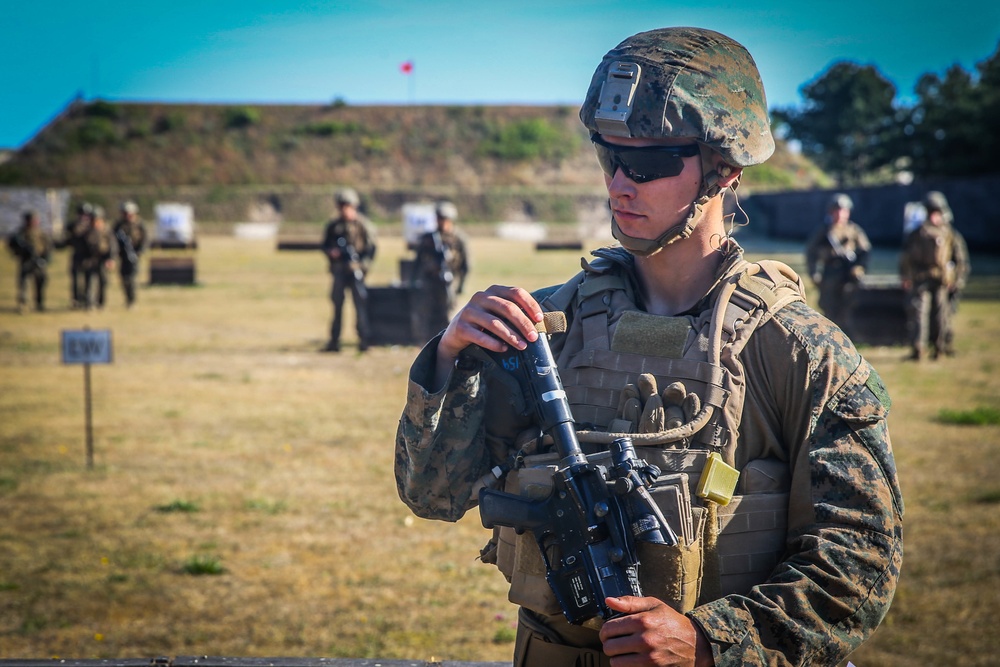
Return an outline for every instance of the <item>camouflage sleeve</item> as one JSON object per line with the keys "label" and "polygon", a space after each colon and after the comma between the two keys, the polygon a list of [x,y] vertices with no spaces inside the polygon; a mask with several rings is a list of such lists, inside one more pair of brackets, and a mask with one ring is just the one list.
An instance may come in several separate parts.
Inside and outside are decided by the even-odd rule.
{"label": "camouflage sleeve", "polygon": [[876,372],[858,353],[846,335],[803,304],[793,304],[776,315],[774,326],[758,330],[769,344],[777,342],[786,367],[800,368],[798,373],[775,368],[769,381],[774,389],[775,412],[784,423],[785,452],[792,474],[786,556],[767,581],[753,588],[746,596],[727,596],[696,608],[688,614],[699,624],[712,644],[717,666],[837,664],[869,637],[887,613],[900,572],[902,556],[902,503],[886,421],[890,400]]}
{"label": "camouflage sleeve", "polygon": [[481,382],[480,369],[472,363],[455,366],[443,389],[434,393],[427,389],[433,378],[438,337],[424,347],[411,367],[408,383],[406,404],[397,429],[395,452],[395,474],[399,496],[415,514],[423,518],[456,521],[478,501],[472,495],[473,485],[492,467],[484,436],[485,388]]}

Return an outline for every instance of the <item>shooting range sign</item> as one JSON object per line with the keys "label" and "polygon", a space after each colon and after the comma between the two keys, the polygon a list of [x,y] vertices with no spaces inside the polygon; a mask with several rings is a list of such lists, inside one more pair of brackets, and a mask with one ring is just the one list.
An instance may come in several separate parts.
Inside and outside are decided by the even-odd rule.
{"label": "shooting range sign", "polygon": [[110,330],[62,330],[61,335],[62,362],[66,364],[110,364],[112,360],[112,346]]}
{"label": "shooting range sign", "polygon": [[88,469],[92,469],[94,464],[94,448],[92,411],[91,364],[110,364],[112,360],[111,330],[65,330],[61,331],[61,341],[62,361],[66,364],[82,364],[84,369],[85,428],[86,446],[86,461]]}

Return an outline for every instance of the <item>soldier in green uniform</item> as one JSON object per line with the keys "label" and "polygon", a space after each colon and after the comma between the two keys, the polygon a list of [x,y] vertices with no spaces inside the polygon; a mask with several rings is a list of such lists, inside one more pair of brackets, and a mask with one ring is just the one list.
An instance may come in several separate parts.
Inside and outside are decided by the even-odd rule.
{"label": "soldier in green uniform", "polygon": [[944,195],[936,190],[925,194],[923,202],[926,213],[925,221],[906,236],[900,259],[900,274],[903,287],[907,294],[908,331],[911,347],[910,360],[919,360],[927,356],[937,359],[940,354],[954,355],[952,317],[970,270],[967,246],[963,238],[952,225],[952,212]]}
{"label": "soldier in green uniform", "polygon": [[45,311],[45,291],[48,273],[48,265],[54,245],[51,235],[41,228],[39,214],[34,210],[24,212],[22,227],[8,238],[8,247],[18,260],[17,279],[17,305],[19,313],[27,305],[27,284],[30,279],[33,283],[36,311]]}
{"label": "soldier in green uniform", "polygon": [[[755,63],[744,47],[722,34],[698,28],[667,28],[633,35],[608,53],[596,71],[580,112],[605,174],[614,234],[621,245],[597,250],[582,272],[563,285],[534,292],[500,284],[474,294],[441,334],[423,348],[410,369],[407,400],[397,432],[395,470],[400,498],[419,516],[455,522],[477,504],[477,491],[483,484],[525,491],[520,478],[530,476],[529,492],[543,487],[545,446],[499,367],[469,352],[472,345],[498,352],[526,347],[546,311],[563,311],[570,325],[550,341],[582,444],[594,452],[622,433],[633,436],[639,456],[669,472],[651,489],[656,503],[676,509],[680,544],[641,558],[642,597],[609,598],[606,603],[619,614],[596,628],[569,624],[554,604],[535,541],[501,530],[483,550],[483,560],[496,563],[511,584],[509,598],[521,606],[513,664],[535,667],[624,664],[687,665],[836,665],[871,635],[889,609],[902,561],[902,505],[886,422],[890,400],[877,374],[840,329],[806,305],[797,275],[779,262],[748,263],[725,227],[722,197],[738,185],[743,169],[765,161],[774,151],[764,92]],[[689,492],[708,460],[720,458],[740,473],[729,505]]]}
{"label": "soldier in green uniform", "polygon": [[122,203],[120,207],[120,217],[114,227],[113,232],[118,248],[118,267],[127,307],[131,308],[136,299],[136,277],[138,270],[140,257],[146,248],[147,238],[147,233],[145,225],[138,215],[139,210],[136,203],[129,200]]}
{"label": "soldier in green uniform", "polygon": [[866,271],[871,244],[863,229],[850,219],[854,204],[847,194],[837,193],[831,197],[827,210],[827,218],[824,225],[815,232],[807,245],[806,256],[808,272],[814,284],[819,290],[819,308],[830,319],[847,331],[847,317],[851,291]]}
{"label": "soldier in green uniform", "polygon": [[82,308],[86,306],[86,300],[84,294],[84,274],[82,263],[86,253],[86,246],[83,240],[91,226],[93,214],[93,205],[87,202],[81,202],[77,208],[77,215],[75,219],[67,222],[62,239],[57,243],[57,248],[68,248],[70,253],[69,270],[71,308]]}
{"label": "soldier in green uniform", "polygon": [[364,279],[376,251],[376,238],[374,226],[359,210],[360,198],[355,190],[347,188],[336,192],[334,198],[340,214],[328,223],[325,229],[321,247],[328,261],[333,280],[331,295],[334,313],[329,339],[323,350],[333,352],[340,351],[343,306],[347,290],[351,291],[354,304],[359,351],[368,349],[370,334],[367,306],[367,292]]}
{"label": "soldier in green uniform", "polygon": [[90,228],[82,238],[82,246],[84,250],[81,266],[84,276],[83,297],[86,308],[104,308],[105,302],[108,270],[113,268],[117,253],[117,244],[113,235],[106,222],[104,209],[99,206],[94,206]]}
{"label": "soldier in green uniform", "polygon": [[411,284],[418,289],[418,305],[425,323],[435,329],[421,332],[424,341],[440,331],[440,321],[447,321],[454,306],[457,295],[462,293],[469,266],[464,236],[455,227],[457,209],[452,202],[442,201],[435,205],[437,229],[424,234],[418,239]]}

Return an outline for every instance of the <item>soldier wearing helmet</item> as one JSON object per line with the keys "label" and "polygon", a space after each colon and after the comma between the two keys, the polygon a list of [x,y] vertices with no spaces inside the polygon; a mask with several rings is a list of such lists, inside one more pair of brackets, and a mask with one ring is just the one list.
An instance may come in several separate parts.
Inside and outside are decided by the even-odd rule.
{"label": "soldier wearing helmet", "polygon": [[27,286],[29,281],[33,284],[35,309],[40,312],[45,310],[45,295],[48,273],[48,267],[54,243],[50,234],[42,228],[39,213],[33,209],[23,212],[23,222],[21,227],[7,239],[8,248],[18,261],[17,274],[17,312],[22,312],[27,303]]}
{"label": "soldier wearing helmet", "polygon": [[808,272],[814,284],[820,290],[819,307],[828,318],[843,328],[847,329],[850,296],[856,284],[866,272],[871,245],[863,229],[851,219],[854,204],[849,196],[843,193],[836,193],[829,199],[825,223],[813,234],[806,247],[806,260]]}
{"label": "soldier wearing helmet", "polygon": [[929,191],[923,198],[925,213],[924,221],[906,236],[900,258],[900,274],[903,287],[907,294],[907,328],[911,347],[910,360],[919,360],[927,356],[937,359],[940,354],[953,355],[953,317],[970,270],[967,246],[963,236],[952,226],[953,216],[945,195],[938,191]]}
{"label": "soldier wearing helmet", "polygon": [[326,225],[321,247],[327,259],[333,282],[331,293],[334,314],[330,329],[330,337],[322,351],[339,352],[343,309],[346,293],[349,289],[354,303],[359,352],[368,349],[370,334],[365,276],[376,251],[376,240],[375,229],[367,217],[359,212],[360,198],[355,189],[345,188],[334,192],[334,199],[339,214]]}
{"label": "soldier wearing helmet", "polygon": [[136,278],[138,271],[140,258],[146,247],[148,236],[145,224],[139,216],[139,208],[135,201],[127,200],[120,204],[120,216],[112,230],[118,246],[118,266],[120,278],[126,301],[126,307],[130,308],[134,305],[136,298]]}
{"label": "soldier wearing helmet", "polygon": [[[469,266],[465,237],[454,226],[458,215],[456,206],[451,201],[440,201],[435,206],[437,228],[422,235],[417,241],[412,284],[419,289],[422,299],[427,302],[427,308],[443,315],[444,321],[448,319],[458,294],[462,293]],[[427,317],[427,323],[438,326],[439,317]],[[439,328],[426,333],[425,340],[438,332]]]}
{"label": "soldier wearing helmet", "polygon": [[[504,369],[481,360],[477,347],[498,353],[524,349],[547,310],[565,313],[568,330],[549,339],[579,439],[599,457],[613,437],[632,437],[640,457],[671,473],[657,479],[651,494],[678,537],[678,544],[639,546],[641,595],[607,599],[613,614],[595,623],[571,624],[546,582],[544,560],[533,539],[500,528],[482,551],[482,560],[496,564],[510,581],[509,598],[520,606],[514,666],[609,665],[612,659],[659,665],[837,664],[870,635],[889,608],[901,565],[902,506],[886,423],[889,399],[877,374],[842,331],[807,305],[798,275],[778,261],[749,262],[727,232],[721,200],[737,186],[743,169],[767,160],[773,150],[764,92],[756,65],[744,46],[717,32],[695,28],[666,28],[633,35],[607,53],[595,73],[580,113],[605,176],[614,234],[621,246],[598,249],[569,282],[534,292],[498,284],[472,296],[445,331],[426,345],[411,367],[406,406],[397,432],[396,475],[400,498],[419,516],[455,521],[475,505],[480,485],[544,496],[553,461],[533,419],[514,407],[525,401],[502,375]],[[710,460],[723,461],[732,484],[719,496],[696,487]]]}
{"label": "soldier wearing helmet", "polygon": [[107,271],[113,267],[118,254],[118,245],[112,231],[108,228],[103,207],[94,205],[90,226],[82,240],[82,244],[85,250],[81,265],[84,276],[83,293],[84,307],[88,309],[94,308],[103,309],[106,297]]}
{"label": "soldier wearing helmet", "polygon": [[72,308],[82,308],[86,306],[86,299],[84,295],[84,278],[83,261],[87,253],[86,245],[84,240],[92,225],[94,206],[88,202],[82,202],[77,206],[75,219],[67,221],[62,238],[58,242],[56,248],[68,248],[70,252],[69,270],[70,282],[70,299]]}

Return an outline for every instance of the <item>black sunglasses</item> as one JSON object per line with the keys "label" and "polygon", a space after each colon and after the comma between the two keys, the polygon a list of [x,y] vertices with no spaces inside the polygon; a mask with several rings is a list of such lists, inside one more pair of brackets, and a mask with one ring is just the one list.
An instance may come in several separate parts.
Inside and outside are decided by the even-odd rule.
{"label": "black sunglasses", "polygon": [[616,171],[619,167],[627,177],[637,183],[644,183],[662,178],[678,176],[683,170],[683,158],[699,155],[699,147],[697,143],[673,146],[653,146],[641,147],[623,146],[606,142],[594,133],[591,137],[601,169],[610,177],[614,177]]}

